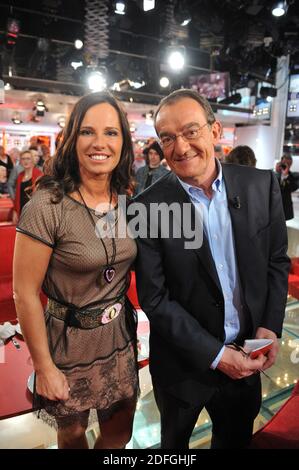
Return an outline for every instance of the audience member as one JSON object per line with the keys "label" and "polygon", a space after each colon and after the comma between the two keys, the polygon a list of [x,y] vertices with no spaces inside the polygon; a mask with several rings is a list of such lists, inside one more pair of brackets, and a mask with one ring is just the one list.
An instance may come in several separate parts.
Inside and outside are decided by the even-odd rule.
{"label": "audience member", "polygon": [[137,183],[135,191],[135,194],[139,194],[145,189],[150,186],[162,176],[168,172],[168,171],[165,167],[161,165],[161,161],[164,156],[161,148],[159,144],[155,141],[148,147],[144,151],[146,161],[146,165],[138,170],[136,174],[136,179]]}
{"label": "audience member", "polygon": [[225,157],[225,161],[226,163],[230,163],[254,167],[256,166],[256,158],[254,152],[249,146],[245,145],[240,145],[234,148],[233,148],[231,152]]}

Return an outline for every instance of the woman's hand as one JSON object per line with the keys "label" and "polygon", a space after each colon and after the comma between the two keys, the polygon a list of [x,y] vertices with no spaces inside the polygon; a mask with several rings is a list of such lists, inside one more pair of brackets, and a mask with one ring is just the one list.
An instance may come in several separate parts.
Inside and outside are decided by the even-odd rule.
{"label": "woman's hand", "polygon": [[36,390],[38,394],[50,400],[61,400],[66,401],[69,397],[69,385],[67,381],[66,376],[54,365],[46,370],[36,371]]}

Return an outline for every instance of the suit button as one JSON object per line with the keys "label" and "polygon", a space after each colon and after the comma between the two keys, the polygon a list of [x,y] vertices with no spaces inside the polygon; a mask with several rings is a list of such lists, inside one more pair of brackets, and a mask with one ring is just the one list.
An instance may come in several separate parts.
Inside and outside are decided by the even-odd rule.
{"label": "suit button", "polygon": [[223,302],[221,301],[217,301],[216,303],[215,301],[215,305],[217,308],[221,308],[223,306]]}

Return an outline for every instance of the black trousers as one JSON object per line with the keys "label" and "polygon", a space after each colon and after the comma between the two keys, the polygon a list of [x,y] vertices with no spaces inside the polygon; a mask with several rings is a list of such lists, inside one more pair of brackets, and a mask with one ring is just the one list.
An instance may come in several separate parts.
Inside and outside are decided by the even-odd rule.
{"label": "black trousers", "polygon": [[249,446],[252,436],[254,420],[259,411],[261,403],[261,382],[259,376],[253,384],[249,384],[246,380],[230,380],[217,388],[208,402],[204,403],[200,403],[200,397],[198,406],[191,405],[175,397],[167,392],[158,385],[153,383],[156,402],[160,412],[161,420],[161,449],[185,449],[189,448],[189,440],[200,413],[205,406],[209,414],[212,422],[212,438],[211,449],[245,448]]}

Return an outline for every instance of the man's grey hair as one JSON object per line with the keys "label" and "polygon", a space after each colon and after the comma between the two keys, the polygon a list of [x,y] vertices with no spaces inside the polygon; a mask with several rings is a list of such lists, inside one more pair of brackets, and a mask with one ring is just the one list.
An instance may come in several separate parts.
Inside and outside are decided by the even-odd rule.
{"label": "man's grey hair", "polygon": [[159,104],[154,116],[154,123],[156,128],[157,116],[163,106],[173,104],[180,100],[185,98],[189,98],[194,100],[199,103],[203,110],[206,116],[208,124],[211,125],[216,121],[213,111],[210,104],[206,98],[201,95],[196,91],[191,89],[179,89],[174,91],[167,96],[162,99]]}

